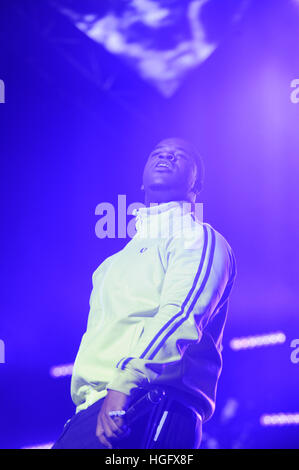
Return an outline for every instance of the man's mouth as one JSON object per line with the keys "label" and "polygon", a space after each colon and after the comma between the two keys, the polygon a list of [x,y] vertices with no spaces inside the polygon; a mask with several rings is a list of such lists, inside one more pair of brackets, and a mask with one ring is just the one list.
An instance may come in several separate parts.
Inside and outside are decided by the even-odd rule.
{"label": "man's mouth", "polygon": [[164,169],[172,171],[173,169],[173,167],[171,163],[167,161],[160,161],[155,165],[155,169],[156,168]]}

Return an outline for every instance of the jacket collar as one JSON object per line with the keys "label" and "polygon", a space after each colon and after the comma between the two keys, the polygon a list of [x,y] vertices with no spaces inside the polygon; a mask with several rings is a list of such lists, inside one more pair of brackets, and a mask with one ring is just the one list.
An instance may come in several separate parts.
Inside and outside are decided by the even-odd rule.
{"label": "jacket collar", "polygon": [[187,201],[171,201],[169,202],[142,207],[133,210],[133,213],[136,217],[136,235],[139,236],[152,238],[163,237],[171,235],[176,231],[182,228],[183,220],[183,216],[190,213],[193,213],[195,205]]}

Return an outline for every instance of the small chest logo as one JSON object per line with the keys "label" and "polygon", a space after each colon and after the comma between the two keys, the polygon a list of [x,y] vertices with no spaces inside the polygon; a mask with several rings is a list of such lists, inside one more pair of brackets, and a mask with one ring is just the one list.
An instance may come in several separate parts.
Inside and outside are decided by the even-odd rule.
{"label": "small chest logo", "polygon": [[140,253],[146,252],[145,251],[149,248],[146,247],[144,247],[140,249]]}

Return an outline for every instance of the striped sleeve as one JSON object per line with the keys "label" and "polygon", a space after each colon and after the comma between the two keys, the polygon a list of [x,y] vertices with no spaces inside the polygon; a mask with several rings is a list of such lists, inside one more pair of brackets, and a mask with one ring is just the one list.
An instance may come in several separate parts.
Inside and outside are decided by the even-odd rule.
{"label": "striped sleeve", "polygon": [[231,267],[228,245],[222,236],[206,224],[202,224],[186,238],[173,238],[168,241],[167,252],[168,264],[162,289],[160,307],[156,315],[145,320],[143,331],[129,357],[123,358],[117,365],[113,379],[106,388],[120,391],[129,395],[135,389],[139,387],[146,387],[154,382],[159,376],[159,383],[165,378],[165,384],[169,379],[169,370],[176,374],[179,369],[181,360],[185,350],[191,343],[200,342],[202,331],[219,302],[231,275]]}

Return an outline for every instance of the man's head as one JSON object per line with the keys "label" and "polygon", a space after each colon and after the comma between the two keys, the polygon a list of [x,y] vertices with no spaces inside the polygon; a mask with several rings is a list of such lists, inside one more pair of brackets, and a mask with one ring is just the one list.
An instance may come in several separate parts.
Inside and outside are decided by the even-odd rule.
{"label": "man's head", "polygon": [[191,143],[179,138],[167,138],[158,143],[149,156],[144,168],[143,175],[143,187],[145,191],[145,203],[155,202],[159,203],[177,200],[184,200],[192,202],[196,202],[196,197],[202,189],[204,167],[202,160],[197,150]]}

